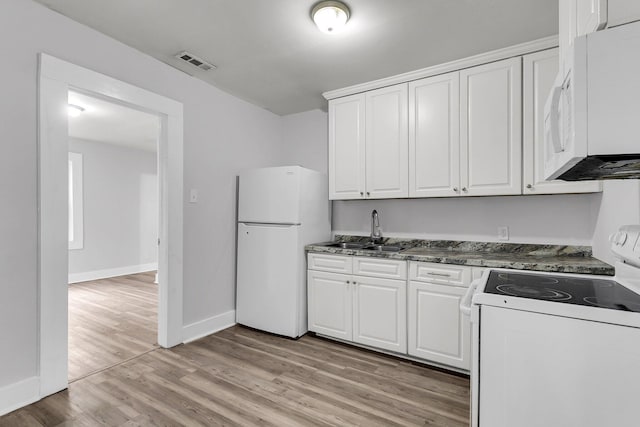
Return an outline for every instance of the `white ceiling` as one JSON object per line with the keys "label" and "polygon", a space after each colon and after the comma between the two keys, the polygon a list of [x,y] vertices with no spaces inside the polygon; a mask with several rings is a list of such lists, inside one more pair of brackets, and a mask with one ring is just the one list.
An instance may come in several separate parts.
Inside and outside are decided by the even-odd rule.
{"label": "white ceiling", "polygon": [[[351,10],[351,18],[345,31],[332,35],[321,33],[308,16],[315,0],[35,0],[53,9],[228,92],[281,115],[327,107],[322,92],[393,75],[556,34],[558,30],[558,0],[345,0]],[[185,49],[218,66],[216,70],[205,72],[172,57]]]}
{"label": "white ceiling", "polygon": [[76,117],[69,117],[68,123],[69,137],[107,143],[154,152],[157,150],[157,141],[160,130],[160,121],[158,116],[136,110],[131,108],[79,93],[70,91],[68,98],[70,104],[77,105],[86,110]]}

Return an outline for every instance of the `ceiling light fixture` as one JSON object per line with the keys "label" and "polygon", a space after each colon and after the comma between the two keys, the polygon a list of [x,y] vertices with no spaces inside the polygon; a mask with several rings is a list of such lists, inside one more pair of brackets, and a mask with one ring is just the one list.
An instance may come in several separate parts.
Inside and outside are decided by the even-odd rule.
{"label": "ceiling light fixture", "polygon": [[76,117],[80,115],[80,114],[86,110],[82,107],[74,104],[68,104],[68,115],[71,117]]}
{"label": "ceiling light fixture", "polygon": [[349,8],[343,3],[338,1],[321,1],[312,8],[311,16],[313,20],[321,31],[330,34],[339,32],[346,24],[350,16]]}

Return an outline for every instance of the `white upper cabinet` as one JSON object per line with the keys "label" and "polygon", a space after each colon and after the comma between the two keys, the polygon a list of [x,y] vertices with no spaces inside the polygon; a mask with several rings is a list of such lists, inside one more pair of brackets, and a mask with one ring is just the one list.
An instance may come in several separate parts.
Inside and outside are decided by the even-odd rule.
{"label": "white upper cabinet", "polygon": [[[353,87],[363,92],[353,94],[345,89],[333,92],[339,97],[329,99],[329,165],[330,199],[364,199],[485,196],[600,192],[603,184],[594,182],[563,183],[558,181],[548,182],[543,181],[542,159],[544,106],[558,71],[562,72],[563,55],[572,46],[577,35],[611,24],[613,17],[619,22],[640,18],[640,0],[560,0],[560,49],[553,49],[550,40],[532,47],[529,43],[521,56],[513,56],[513,51],[499,53],[504,56],[486,55],[488,63],[477,65],[477,57],[464,68],[437,66],[428,74],[405,83],[393,84],[402,78],[411,79],[415,74],[390,77],[388,87],[366,90],[374,85],[382,85],[379,81]],[[502,60],[493,59],[508,56]]]}
{"label": "white upper cabinet", "polygon": [[409,85],[409,197],[450,197],[459,195],[460,166],[459,155],[460,151],[459,124],[460,109],[459,104],[459,71],[412,82]]}
{"label": "white upper cabinet", "polygon": [[329,183],[330,199],[401,198],[408,196],[408,117],[407,84],[400,84],[360,94],[353,95],[329,101]]}
{"label": "white upper cabinet", "polygon": [[333,100],[329,104],[329,160],[328,164],[329,174],[329,194],[331,200],[344,199],[355,199],[364,198],[365,186],[365,94],[357,94]]}
{"label": "white upper cabinet", "polygon": [[544,181],[544,106],[558,71],[558,49],[551,49],[527,55],[523,58],[523,149],[523,194],[545,194],[568,193],[597,192],[602,191],[601,181],[570,182],[560,181]]}
{"label": "white upper cabinet", "polygon": [[483,195],[498,195],[521,194],[521,160],[522,150],[521,127],[521,58],[517,57],[460,71],[461,115],[461,186],[462,195],[478,196]]}
{"label": "white upper cabinet", "polygon": [[366,198],[400,198],[408,196],[408,128],[407,121],[408,115],[407,84],[401,84],[366,92]]}

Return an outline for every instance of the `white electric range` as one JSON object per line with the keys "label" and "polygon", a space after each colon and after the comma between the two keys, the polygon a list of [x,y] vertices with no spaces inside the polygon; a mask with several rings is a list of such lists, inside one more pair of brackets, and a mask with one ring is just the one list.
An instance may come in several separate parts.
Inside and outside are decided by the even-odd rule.
{"label": "white electric range", "polygon": [[578,274],[549,273],[491,268],[472,284],[461,306],[462,310],[471,313],[472,331],[471,405],[472,409],[471,425],[475,427],[567,427],[640,426],[640,409],[637,402],[640,397],[640,225],[622,227],[611,239],[611,249],[618,259],[615,277]]}

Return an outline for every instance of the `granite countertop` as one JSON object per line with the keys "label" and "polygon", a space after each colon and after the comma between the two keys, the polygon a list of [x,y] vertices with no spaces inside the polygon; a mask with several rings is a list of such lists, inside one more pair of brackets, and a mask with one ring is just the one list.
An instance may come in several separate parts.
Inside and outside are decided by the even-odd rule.
{"label": "granite countertop", "polygon": [[615,269],[610,265],[592,257],[591,247],[582,246],[548,245],[432,240],[413,240],[384,238],[382,244],[402,246],[403,250],[399,252],[386,252],[358,249],[346,249],[326,246],[330,243],[341,242],[369,242],[369,236],[347,236],[337,235],[335,241],[308,245],[304,248],[310,252],[314,252],[371,257],[380,257],[393,259],[496,268],[505,268],[523,270],[604,275],[614,275]]}

